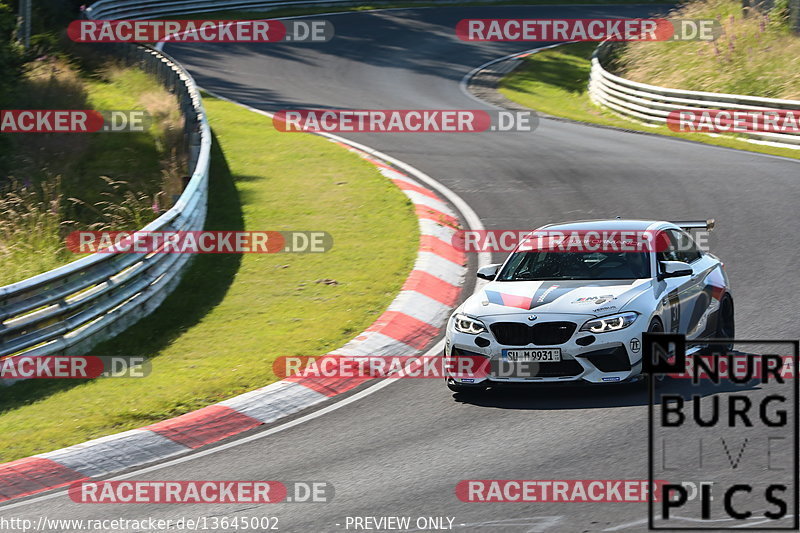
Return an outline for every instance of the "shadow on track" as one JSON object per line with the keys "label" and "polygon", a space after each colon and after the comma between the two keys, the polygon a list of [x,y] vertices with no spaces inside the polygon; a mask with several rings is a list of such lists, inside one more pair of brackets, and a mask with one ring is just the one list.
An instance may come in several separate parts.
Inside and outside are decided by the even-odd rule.
{"label": "shadow on track", "polygon": [[[647,382],[643,380],[635,383],[617,384],[562,384],[558,383],[506,384],[481,392],[452,394],[456,402],[491,408],[526,410],[555,410],[612,408],[638,406],[645,406],[649,404]],[[718,385],[704,379],[699,385],[694,385],[690,379],[668,378],[656,384],[655,403],[659,405],[661,394],[681,395],[685,401],[691,401],[693,396],[707,397],[722,393],[761,390],[760,380],[753,380],[745,385],[726,381]]]}

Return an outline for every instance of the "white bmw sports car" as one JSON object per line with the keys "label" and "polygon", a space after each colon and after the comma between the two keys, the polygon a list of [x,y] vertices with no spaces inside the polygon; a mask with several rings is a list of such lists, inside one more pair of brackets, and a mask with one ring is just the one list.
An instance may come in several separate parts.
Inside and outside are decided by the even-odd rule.
{"label": "white bmw sports car", "polygon": [[[677,222],[614,219],[576,222],[545,226],[531,233],[503,263],[482,267],[476,275],[491,281],[460,305],[449,319],[446,332],[445,356],[453,369],[458,357],[489,362],[490,371],[475,374],[453,373],[447,380],[448,387],[455,392],[475,391],[501,383],[568,382],[580,381],[594,383],[636,381],[642,374],[642,335],[645,331],[682,333],[700,349],[704,338],[731,339],[735,336],[733,299],[721,260],[699,249],[687,230],[713,228],[713,221]],[[656,236],[647,247],[629,246],[641,235]],[[571,236],[579,235],[576,247],[567,244]]]}

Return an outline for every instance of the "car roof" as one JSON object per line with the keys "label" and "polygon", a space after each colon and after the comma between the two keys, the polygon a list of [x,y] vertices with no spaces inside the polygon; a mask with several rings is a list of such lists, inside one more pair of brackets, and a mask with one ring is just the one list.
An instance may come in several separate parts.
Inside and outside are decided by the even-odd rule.
{"label": "car roof", "polygon": [[570,231],[643,231],[650,229],[676,228],[674,224],[665,221],[651,220],[627,219],[597,219],[593,220],[574,221],[554,224],[543,225],[539,230]]}

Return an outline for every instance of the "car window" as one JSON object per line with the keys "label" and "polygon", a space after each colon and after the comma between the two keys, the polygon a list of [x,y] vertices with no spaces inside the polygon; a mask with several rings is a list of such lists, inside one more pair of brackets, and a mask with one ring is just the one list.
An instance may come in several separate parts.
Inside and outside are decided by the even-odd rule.
{"label": "car window", "polygon": [[[667,231],[663,233],[667,236],[666,244],[666,248],[657,252],[657,261],[682,261],[681,256],[679,253],[679,246],[676,238],[672,231]],[[659,240],[659,244],[664,241]]]}
{"label": "car window", "polygon": [[545,280],[566,280],[570,279],[589,280],[639,279],[651,277],[648,253],[636,252],[556,252],[531,251],[533,252],[515,252],[497,277],[496,281]]}
{"label": "car window", "polygon": [[693,262],[700,258],[701,254],[696,244],[689,234],[679,231],[671,230],[678,247],[677,250],[678,257],[682,257],[679,260],[689,263]]}
{"label": "car window", "polygon": [[702,255],[693,239],[687,233],[674,230],[668,230],[665,232],[668,237],[667,249],[657,252],[657,261],[679,261],[691,263],[699,259]]}

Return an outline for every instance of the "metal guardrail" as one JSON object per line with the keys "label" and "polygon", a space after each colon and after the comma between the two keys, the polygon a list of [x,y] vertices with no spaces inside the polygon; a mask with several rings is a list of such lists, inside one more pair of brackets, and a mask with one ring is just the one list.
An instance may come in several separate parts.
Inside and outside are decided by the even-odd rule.
{"label": "metal guardrail", "polygon": [[[677,110],[698,110],[711,109],[744,110],[769,109],[794,110],[800,109],[800,101],[764,98],[742,95],[672,89],[631,81],[608,72],[602,64],[608,57],[612,46],[608,42],[600,44],[592,56],[589,86],[589,94],[592,102],[610,109],[626,118],[656,125],[666,125],[669,112]],[[788,148],[800,149],[800,133],[747,132],[738,134],[755,141]]]}
{"label": "metal guardrail", "polygon": [[[23,355],[29,356],[85,353],[91,346],[120,332],[142,317],[153,311],[174,288],[191,256],[184,254],[160,254],[96,253],[50,271],[10,285],[0,287],[0,357]],[[185,69],[166,54],[147,47],[124,44],[116,46],[116,55],[156,76],[161,84],[176,95],[185,121],[185,138],[191,176],[189,182],[173,207],[144,227],[142,231],[198,230],[203,228],[206,215],[211,136],[199,92],[192,78]],[[0,380],[0,384],[9,384],[11,380]]]}
{"label": "metal guardrail", "polygon": [[[50,271],[10,285],[0,287],[0,357],[83,354],[94,345],[117,334],[156,309],[177,284],[191,256],[184,254],[118,254],[96,253]],[[202,229],[205,221],[207,203],[211,140],[210,130],[197,86],[187,71],[167,54],[149,47],[107,43],[101,48],[156,76],[160,83],[177,96],[185,123],[185,137],[191,178],[175,205],[140,231],[185,231]],[[216,0],[100,0],[85,10],[82,16],[92,19],[146,18],[191,12],[291,5],[344,5],[344,0],[283,1],[279,2]],[[0,385],[8,385],[18,380],[0,379]]]}

